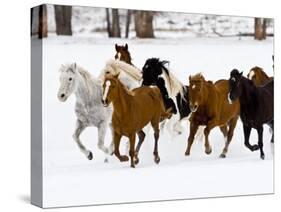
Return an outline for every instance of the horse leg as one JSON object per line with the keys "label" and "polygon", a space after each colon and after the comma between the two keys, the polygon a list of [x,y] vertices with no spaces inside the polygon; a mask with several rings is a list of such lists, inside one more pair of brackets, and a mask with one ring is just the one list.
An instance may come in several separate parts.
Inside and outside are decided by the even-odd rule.
{"label": "horse leg", "polygon": [[249,142],[250,135],[251,131],[252,128],[243,124],[244,138],[245,139],[244,142],[245,146],[251,150],[251,151],[255,151],[258,150],[259,146],[258,148],[258,145],[251,145]]}
{"label": "horse leg", "polygon": [[77,120],[76,122],[76,126],[73,136],[74,141],[76,142],[78,146],[82,153],[83,152],[89,160],[92,160],[93,156],[91,151],[87,150],[83,144],[81,142],[79,136],[80,138],[80,135],[86,127],[80,120]]}
{"label": "horse leg", "polygon": [[271,130],[272,135],[271,139],[271,143],[274,143],[274,121],[272,120],[269,125]]}
{"label": "horse leg", "polygon": [[230,120],[229,124],[229,128],[227,134],[227,139],[225,145],[225,146],[221,155],[220,156],[221,158],[225,158],[226,156],[227,151],[228,153],[228,148],[232,139],[234,131],[234,130],[236,126],[238,118],[238,116]]}
{"label": "horse leg", "polygon": [[187,156],[191,155],[190,154],[191,147],[194,141],[194,137],[197,131],[199,126],[191,121],[190,124],[190,133],[188,139],[188,143],[187,148],[185,154]]}
{"label": "horse leg", "polygon": [[135,164],[138,164],[139,160],[138,155],[140,148],[144,140],[146,134],[142,131],[144,130],[142,130],[137,133],[138,135],[139,140],[135,151]]}
{"label": "horse leg", "polygon": [[173,126],[173,130],[175,133],[176,131],[179,136],[182,132],[183,130],[182,124],[181,126],[181,122],[179,119]]}
{"label": "horse leg", "polygon": [[129,136],[130,143],[129,156],[130,154],[131,164],[131,168],[135,168],[135,164],[134,160],[135,154],[135,133],[133,133],[133,134]]}
{"label": "horse leg", "polygon": [[104,152],[106,154],[110,153],[109,152],[109,149],[104,146],[104,140],[107,128],[107,124],[108,125],[106,122],[102,122],[98,127],[98,145],[97,143],[98,148]]}
{"label": "horse leg", "polygon": [[227,137],[228,133],[227,125],[223,125],[225,126],[221,126],[220,129],[224,137],[225,141],[225,146],[223,151],[220,156],[221,158],[225,158],[225,154],[227,151],[226,149],[225,151],[227,144],[227,139],[228,141]]}
{"label": "horse leg", "polygon": [[212,151],[212,149],[210,145],[208,137],[210,132],[210,129],[207,127],[209,126],[205,127],[204,131],[205,139],[205,153],[209,155]]}
{"label": "horse leg", "polygon": [[114,153],[116,157],[120,160],[120,162],[128,161],[129,160],[128,156],[124,155],[120,155],[120,153],[119,149],[120,145],[121,135],[115,132],[114,133]]}
{"label": "horse leg", "polygon": [[109,124],[109,125],[112,137],[112,140],[108,150],[108,153],[111,155],[115,154],[114,153],[114,138],[113,140],[114,136],[114,130],[112,126],[112,123]]}
{"label": "horse leg", "polygon": [[153,154],[154,156],[154,160],[157,165],[160,161],[160,158],[158,152],[158,148],[159,132],[159,122],[155,123],[156,122],[153,122],[151,123],[154,130],[154,137],[155,141]]}
{"label": "horse leg", "polygon": [[258,133],[258,144],[260,151],[260,158],[264,160],[265,156],[264,157],[263,146],[263,126],[261,126],[257,129]]}

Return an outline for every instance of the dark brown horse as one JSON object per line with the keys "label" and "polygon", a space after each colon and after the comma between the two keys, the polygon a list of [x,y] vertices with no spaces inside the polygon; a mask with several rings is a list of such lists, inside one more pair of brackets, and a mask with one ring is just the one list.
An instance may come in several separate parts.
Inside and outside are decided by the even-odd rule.
{"label": "dark brown horse", "polygon": [[251,69],[247,75],[248,79],[252,80],[256,86],[260,86],[265,84],[271,80],[273,79],[273,77],[269,77],[263,70],[262,68],[256,66]]}
{"label": "dark brown horse", "polygon": [[212,150],[209,141],[208,137],[211,130],[215,127],[219,127],[224,136],[226,140],[225,146],[220,156],[224,158],[228,150],[228,147],[231,141],[233,136],[233,132],[235,128],[239,115],[240,107],[238,99],[231,104],[230,104],[227,97],[229,88],[228,84],[228,80],[220,80],[214,83],[210,81],[206,81],[201,74],[197,74],[194,76],[189,76],[189,93],[190,109],[192,112],[190,119],[190,134],[188,140],[188,145],[185,154],[190,156],[190,150],[196,133],[199,125],[205,125],[204,133],[205,137],[205,153],[210,154]]}
{"label": "dark brown horse", "polygon": [[127,42],[124,46],[120,45],[120,46],[117,44],[115,44],[115,51],[116,49],[115,59],[117,59],[125,62],[131,65],[133,65],[132,63],[132,59],[130,53],[128,49],[128,45]]}
{"label": "dark brown horse", "polygon": [[158,154],[159,125],[161,119],[171,117],[169,111],[166,112],[165,109],[160,91],[156,86],[144,86],[130,91],[118,80],[118,76],[107,76],[104,81],[103,88],[103,97],[102,99],[104,106],[108,106],[112,102],[113,106],[112,125],[114,133],[114,140],[115,150],[114,152],[116,156],[121,162],[130,160],[126,155],[120,155],[119,148],[121,136],[125,136],[128,137],[130,141],[130,148],[129,153],[131,160],[131,167],[135,168],[135,163],[138,164],[138,153],[145,136],[140,139],[135,152],[135,139],[136,133],[142,133],[142,128],[150,122],[154,131],[155,144],[154,147],[154,160],[157,165],[160,161],[160,158]]}

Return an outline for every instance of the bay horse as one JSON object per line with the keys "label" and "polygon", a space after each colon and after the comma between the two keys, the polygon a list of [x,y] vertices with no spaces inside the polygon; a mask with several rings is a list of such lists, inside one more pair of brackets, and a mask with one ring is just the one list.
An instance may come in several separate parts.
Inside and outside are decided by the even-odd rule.
{"label": "bay horse", "polygon": [[189,107],[192,112],[190,119],[190,133],[188,139],[188,143],[185,155],[190,155],[190,151],[194,140],[194,136],[199,126],[202,125],[207,126],[204,128],[205,142],[205,153],[209,154],[213,151],[209,143],[209,134],[211,130],[215,127],[219,127],[225,139],[225,145],[220,157],[225,158],[228,150],[229,145],[232,139],[234,130],[236,126],[239,115],[240,109],[239,100],[235,100],[230,104],[227,97],[229,87],[228,80],[219,80],[214,83],[210,81],[206,81],[203,75],[199,73],[193,76],[189,76],[189,99],[190,103]]}
{"label": "bay horse", "polygon": [[104,108],[101,101],[102,95],[102,88],[101,83],[90,74],[90,73],[74,63],[72,64],[65,64],[60,67],[60,85],[57,96],[60,101],[64,102],[73,94],[75,94],[76,98],[75,112],[77,117],[75,130],[73,134],[73,139],[77,144],[82,153],[90,160],[92,160],[93,156],[92,152],[85,147],[80,140],[80,136],[83,131],[88,127],[93,126],[97,127],[98,131],[98,148],[102,150],[104,153],[109,154],[113,151],[113,142],[111,143],[110,148],[104,147],[104,140],[107,129],[110,125],[112,113],[112,107]]}
{"label": "bay horse", "polygon": [[120,60],[125,62],[129,64],[134,66],[132,62],[132,59],[130,53],[128,49],[128,45],[127,42],[124,46],[122,45],[115,44],[115,47],[116,53],[114,57],[116,60]]}
{"label": "bay horse", "polygon": [[169,64],[169,61],[163,60],[162,61],[158,58],[150,58],[146,60],[146,61],[142,69],[142,79],[143,77],[142,86],[156,85],[160,89],[164,103],[166,109],[172,108],[173,117],[167,122],[169,133],[174,134],[172,133],[181,134],[183,129],[180,123],[182,120],[187,119],[190,114],[189,102],[188,91],[188,86],[182,84],[174,75],[168,68],[166,65]]}
{"label": "bay horse", "polygon": [[[271,128],[272,134],[271,142],[273,142],[273,124],[274,120],[273,115],[273,91],[274,83],[273,79],[269,81],[263,86],[255,86],[252,81],[243,76],[243,72],[239,72],[237,69],[233,69],[230,74],[229,83],[229,101],[235,101],[239,98],[241,110],[240,117],[242,121],[243,125],[244,137],[244,145],[252,151],[260,150],[260,158],[264,160],[263,143],[263,124],[267,124]],[[258,145],[251,145],[249,142],[250,133],[252,128],[256,129],[258,133]]]}
{"label": "bay horse", "polygon": [[155,141],[153,155],[154,153],[154,160],[157,165],[161,161],[158,152],[159,126],[160,119],[169,118],[169,111],[165,111],[160,91],[155,85],[151,87],[147,86],[134,89],[131,91],[126,88],[120,81],[117,76],[107,76],[103,84],[103,94],[102,101],[105,107],[109,106],[111,102],[113,106],[112,124],[113,130],[114,144],[115,148],[114,152],[116,156],[121,162],[130,160],[126,155],[120,155],[119,148],[121,136],[125,136],[128,137],[130,142],[130,147],[129,154],[131,161],[131,167],[134,168],[139,161],[138,156],[139,151],[144,139],[140,139],[135,150],[135,137],[136,133],[141,133],[143,127],[150,122],[154,131],[154,137]]}
{"label": "bay horse", "polygon": [[269,77],[264,71],[261,67],[256,66],[251,69],[247,75],[248,79],[252,80],[256,86],[260,86],[265,84],[269,81],[273,79],[273,77]]}

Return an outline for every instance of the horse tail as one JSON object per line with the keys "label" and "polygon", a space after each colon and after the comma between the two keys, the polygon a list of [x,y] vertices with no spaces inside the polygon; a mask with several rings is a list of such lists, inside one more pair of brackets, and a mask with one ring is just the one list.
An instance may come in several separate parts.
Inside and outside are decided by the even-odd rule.
{"label": "horse tail", "polygon": [[159,96],[160,105],[162,113],[161,114],[161,121],[165,119],[170,119],[173,113],[173,108],[171,107],[166,110],[164,104],[161,92],[160,91],[158,96]]}

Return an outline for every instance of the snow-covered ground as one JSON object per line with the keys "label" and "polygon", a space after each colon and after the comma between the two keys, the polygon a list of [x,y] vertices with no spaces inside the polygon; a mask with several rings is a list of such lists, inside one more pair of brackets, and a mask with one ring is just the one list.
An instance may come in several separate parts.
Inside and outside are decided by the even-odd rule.
{"label": "snow-covered ground", "polygon": [[[43,207],[52,207],[127,202],[210,197],[257,194],[274,193],[273,182],[273,149],[270,143],[271,133],[266,125],[264,132],[264,146],[266,158],[263,162],[259,157],[259,151],[252,153],[245,147],[241,122],[237,125],[227,158],[223,159],[219,158],[224,144],[224,140],[219,130],[215,128],[210,135],[210,140],[213,150],[212,155],[205,155],[203,141],[194,141],[190,157],[184,157],[189,130],[184,122],[185,131],[182,135],[171,138],[167,132],[161,132],[159,143],[160,164],[156,165],[153,161],[153,136],[148,134],[140,153],[140,163],[135,169],[131,169],[128,163],[121,163],[113,156],[108,158],[108,163],[104,163],[105,156],[97,147],[97,130],[93,128],[87,128],[81,136],[82,141],[93,153],[94,159],[90,161],[81,153],[72,138],[76,118],[74,112],[75,97],[73,96],[64,103],[59,102],[57,95],[59,84],[59,74],[58,70],[61,64],[69,62],[76,62],[95,76],[99,74],[108,59],[115,55],[114,43],[122,44],[128,43],[134,64],[141,69],[146,59],[156,57],[170,61],[170,69],[184,84],[188,84],[188,76],[201,71],[207,80],[216,80],[229,77],[229,73],[234,67],[244,71],[245,76],[252,66],[261,66],[269,75],[273,75],[272,65],[273,41],[269,39],[262,42],[255,41],[249,38],[240,40],[236,38],[195,38],[142,40],[136,39],[125,40],[119,39],[103,39],[83,37],[62,37],[52,36],[43,40],[43,185]],[[257,132],[252,130],[251,143],[257,143]],[[111,137],[108,131],[105,144],[109,144]]]}

